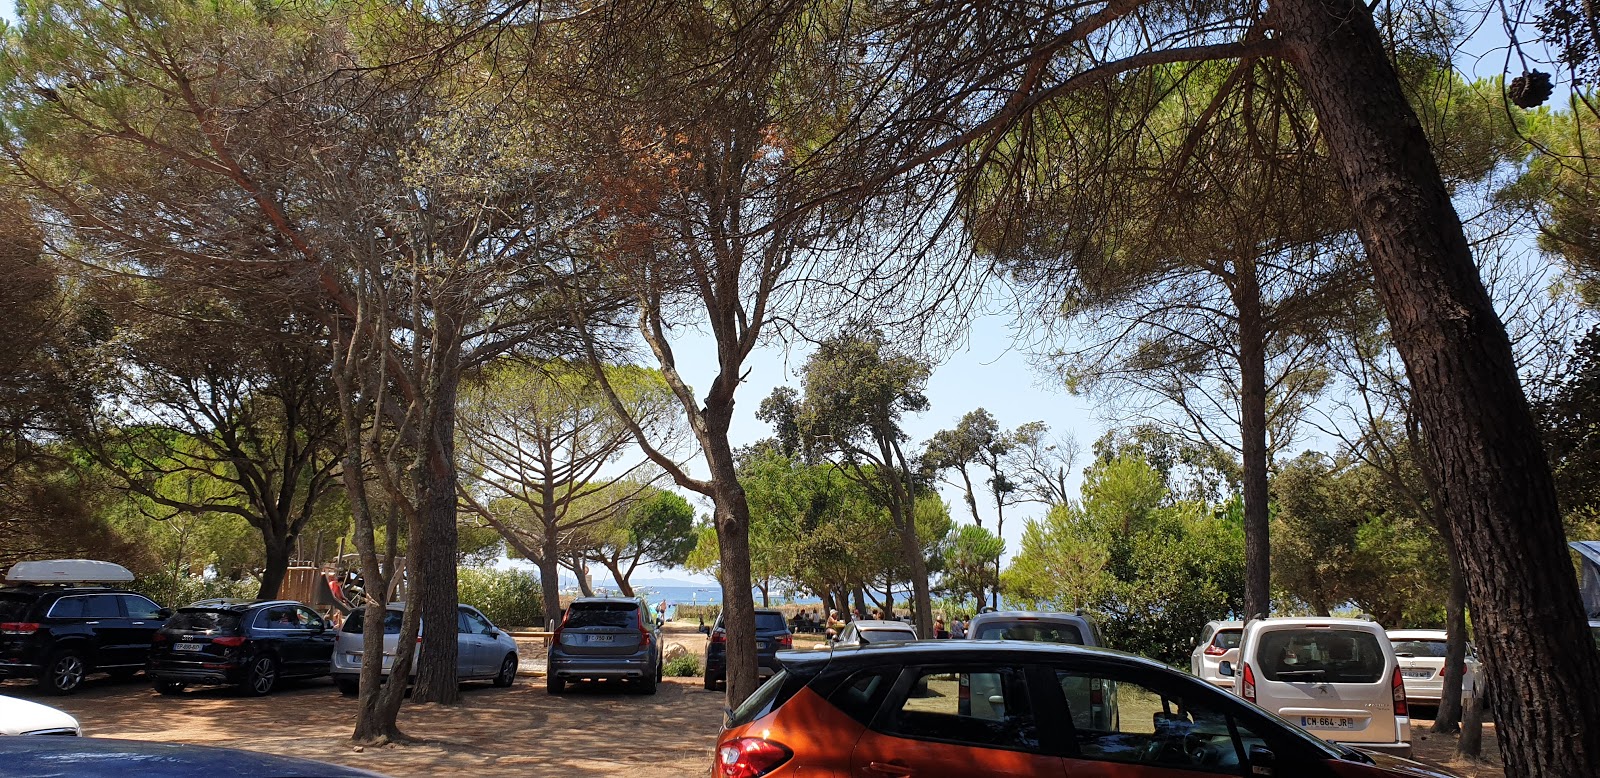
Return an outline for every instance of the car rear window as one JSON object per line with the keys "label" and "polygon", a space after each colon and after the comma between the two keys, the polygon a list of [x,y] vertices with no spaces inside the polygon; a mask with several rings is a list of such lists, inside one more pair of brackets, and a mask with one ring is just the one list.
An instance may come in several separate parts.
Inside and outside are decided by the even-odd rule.
{"label": "car rear window", "polygon": [[756,629],[763,631],[776,631],[787,630],[788,626],[787,621],[781,612],[758,612],[756,614]]}
{"label": "car rear window", "polygon": [[1011,621],[1009,622],[995,622],[982,624],[976,638],[982,640],[1007,640],[1082,645],[1084,641],[1081,631],[1074,624],[1037,621]]}
{"label": "car rear window", "polygon": [[29,595],[13,594],[0,594],[0,621],[20,621],[25,618],[28,611],[35,598]]}
{"label": "car rear window", "polygon": [[239,627],[239,617],[237,613],[229,611],[194,609],[180,609],[169,618],[164,626],[168,629],[207,632],[236,632]]}
{"label": "car rear window", "polygon": [[[364,623],[365,613],[364,609],[356,609],[351,612],[344,623],[342,631],[348,633],[364,633]],[[403,616],[403,612],[394,610],[387,610],[384,622],[384,635],[396,635],[400,633]]]}
{"label": "car rear window", "polygon": [[1231,649],[1239,647],[1242,637],[1242,630],[1236,629],[1230,629],[1228,630],[1220,630],[1212,640],[1212,644],[1220,648],[1227,649]]}
{"label": "car rear window", "polygon": [[1266,680],[1316,683],[1373,683],[1382,681],[1387,662],[1383,647],[1374,633],[1358,630],[1309,628],[1305,629],[1285,629],[1263,632],[1255,657]]}
{"label": "car rear window", "polygon": [[634,603],[574,603],[569,607],[563,628],[608,627],[634,629],[638,628],[638,605]]}
{"label": "car rear window", "polygon": [[764,716],[781,706],[810,681],[806,676],[793,673],[784,668],[758,688],[755,692],[736,708],[726,714],[724,724],[725,729],[741,726]]}
{"label": "car rear window", "polygon": [[1392,641],[1393,648],[1397,656],[1424,658],[1445,658],[1447,651],[1447,642],[1443,640],[1419,639],[1415,640],[1402,640]]}
{"label": "car rear window", "polygon": [[860,633],[861,642],[869,644],[883,642],[908,641],[915,640],[915,633],[909,630],[883,629],[862,629]]}

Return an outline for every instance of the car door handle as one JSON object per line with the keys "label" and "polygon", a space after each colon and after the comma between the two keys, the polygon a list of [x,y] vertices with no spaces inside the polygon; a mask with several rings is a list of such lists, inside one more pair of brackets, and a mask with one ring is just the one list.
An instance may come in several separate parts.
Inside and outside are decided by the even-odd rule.
{"label": "car door handle", "polygon": [[867,767],[867,771],[871,773],[883,775],[904,777],[913,775],[913,770],[907,765],[896,762],[886,762],[870,761]]}

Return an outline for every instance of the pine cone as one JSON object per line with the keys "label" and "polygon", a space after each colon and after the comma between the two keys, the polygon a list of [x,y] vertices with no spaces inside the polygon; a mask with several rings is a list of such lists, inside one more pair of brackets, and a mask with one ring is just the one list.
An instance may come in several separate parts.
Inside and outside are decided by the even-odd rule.
{"label": "pine cone", "polygon": [[1513,103],[1521,108],[1530,109],[1543,104],[1554,93],[1550,75],[1541,71],[1535,70],[1514,78],[1508,90],[1508,95]]}

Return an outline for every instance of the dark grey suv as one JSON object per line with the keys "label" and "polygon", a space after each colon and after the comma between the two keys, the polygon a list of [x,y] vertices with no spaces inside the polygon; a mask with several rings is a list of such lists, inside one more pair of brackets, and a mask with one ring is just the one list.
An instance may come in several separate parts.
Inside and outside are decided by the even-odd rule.
{"label": "dark grey suv", "polygon": [[654,694],[663,672],[659,621],[643,600],[630,598],[579,598],[569,606],[552,639],[547,668],[547,692],[561,695],[567,682],[579,680],[621,680],[629,682],[637,692]]}

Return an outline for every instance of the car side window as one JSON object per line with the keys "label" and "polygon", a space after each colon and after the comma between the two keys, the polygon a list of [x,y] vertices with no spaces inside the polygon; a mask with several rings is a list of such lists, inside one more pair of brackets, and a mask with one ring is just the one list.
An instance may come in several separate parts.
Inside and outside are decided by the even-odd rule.
{"label": "car side window", "polygon": [[1072,721],[1078,754],[1081,759],[1160,766],[1193,771],[1238,774],[1249,747],[1265,743],[1229,713],[1225,705],[1203,690],[1151,678],[1133,678],[1109,674],[1056,671]]}
{"label": "car side window", "polygon": [[122,609],[117,595],[92,595],[87,597],[79,598],[84,600],[84,617],[93,619],[108,618],[122,618]]}
{"label": "car side window", "polygon": [[474,611],[468,610],[462,610],[463,617],[468,625],[468,631],[475,634],[486,634],[492,630],[492,625],[483,617]]}
{"label": "car side window", "polygon": [[126,611],[127,617],[137,619],[155,619],[160,618],[160,607],[150,600],[141,595],[120,595],[123,607]]}
{"label": "car side window", "polygon": [[84,613],[84,603],[87,598],[79,596],[80,597],[64,597],[59,599],[52,605],[47,614],[47,618],[58,618],[63,619],[82,618]]}
{"label": "car side window", "polygon": [[258,612],[256,623],[257,629],[280,630],[288,630],[301,628],[296,607],[280,605],[265,608]]}
{"label": "car side window", "polygon": [[1020,670],[1010,667],[910,668],[904,672],[912,675],[909,685],[903,677],[904,691],[895,690],[900,694],[874,724],[885,733],[907,738],[932,740],[995,748],[1036,751],[1040,748],[1039,735]]}
{"label": "car side window", "polygon": [[467,612],[463,609],[458,609],[458,634],[471,634],[473,631],[468,619]]}
{"label": "car side window", "polygon": [[298,607],[296,613],[297,626],[307,629],[316,629],[324,626],[323,619],[316,613],[308,608]]}
{"label": "car side window", "polygon": [[869,725],[899,675],[899,667],[863,671],[842,684],[829,695],[828,702],[862,725]]}

